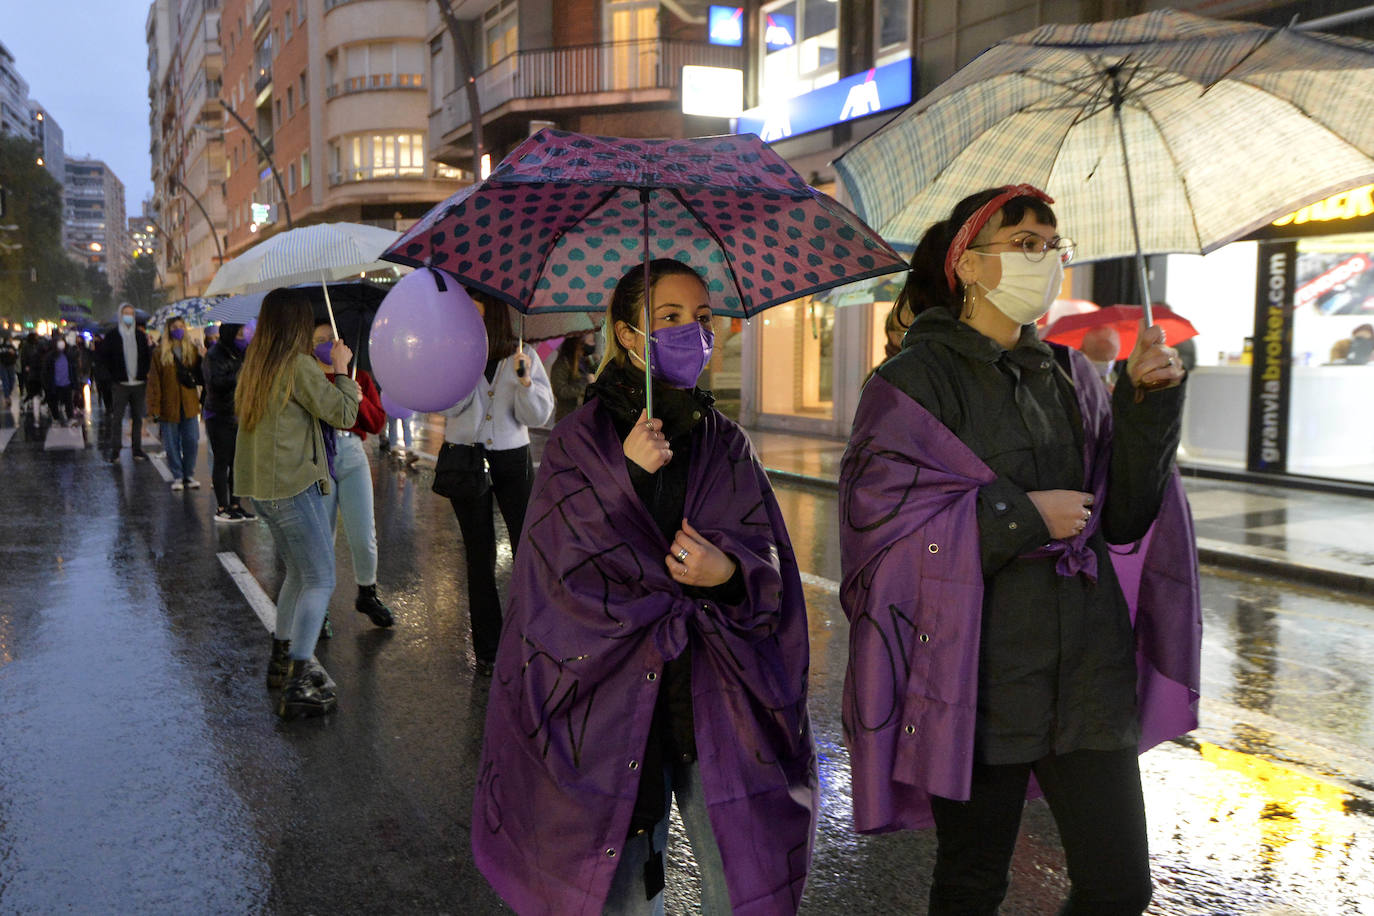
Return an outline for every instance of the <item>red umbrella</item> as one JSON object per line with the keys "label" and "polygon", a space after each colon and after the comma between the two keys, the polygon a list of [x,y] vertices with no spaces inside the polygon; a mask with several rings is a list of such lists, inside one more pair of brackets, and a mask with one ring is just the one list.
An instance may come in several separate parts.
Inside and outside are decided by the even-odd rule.
{"label": "red umbrella", "polygon": [[[1127,359],[1135,346],[1139,323],[1143,315],[1143,307],[1138,305],[1113,305],[1096,311],[1063,316],[1050,325],[1042,335],[1042,339],[1078,348],[1086,333],[1093,328],[1112,327],[1120,338],[1120,349],[1116,359]],[[1165,330],[1167,344],[1175,344],[1196,336],[1198,331],[1188,320],[1178,315],[1166,306],[1155,305],[1153,309],[1154,322]]]}

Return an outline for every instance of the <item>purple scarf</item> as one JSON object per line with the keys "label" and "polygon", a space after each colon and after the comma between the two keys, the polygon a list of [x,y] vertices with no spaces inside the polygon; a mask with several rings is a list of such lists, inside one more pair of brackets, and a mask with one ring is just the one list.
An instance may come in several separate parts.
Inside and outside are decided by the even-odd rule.
{"label": "purple scarf", "polygon": [[[996,477],[943,423],[878,375],[865,388],[840,473],[842,604],[852,626],[843,708],[846,742],[851,752],[855,829],[863,834],[933,826],[929,796],[968,799],[972,768],[983,589],[976,505],[978,490]],[[1153,529],[1139,544],[1110,549],[1135,624],[1143,750],[1195,727],[1202,637],[1195,542],[1186,500],[1176,473]],[[1102,505],[1110,456],[1112,419],[1109,399],[1087,360],[1071,350],[1072,372],[1084,425],[1085,485]],[[1096,557],[1086,543],[1102,516],[1096,511],[1085,534],[1027,554],[1032,557],[1057,556],[1059,574],[1097,576]]]}
{"label": "purple scarf", "polygon": [[638,787],[638,761],[643,755],[664,662],[691,646],[695,733],[704,792],[735,913],[795,913],[808,871],[818,802],[816,762],[806,705],[807,621],[799,573],[779,508],[745,434],[714,410],[694,430],[684,513],[700,533],[739,563],[749,597],[736,607],[688,598],[664,568],[668,545],[631,484],[621,443],[605,410],[593,401],[558,424],[543,454],[516,561],[491,693],[471,831],[476,864],[498,893],[521,914],[600,914],[624,846]]}

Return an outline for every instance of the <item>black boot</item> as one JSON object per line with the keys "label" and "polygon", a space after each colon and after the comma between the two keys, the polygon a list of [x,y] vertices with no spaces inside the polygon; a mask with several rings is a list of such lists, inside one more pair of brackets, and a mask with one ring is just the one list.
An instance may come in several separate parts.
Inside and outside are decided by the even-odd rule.
{"label": "black boot", "polygon": [[290,663],[289,650],[290,640],[279,640],[273,637],[271,653],[267,668],[266,682],[269,690],[277,690],[282,688],[286,681]]}
{"label": "black boot", "polygon": [[327,612],[322,623],[318,639],[331,639],[333,636],[332,622]]}
{"label": "black boot", "polygon": [[358,586],[358,596],[355,603],[355,610],[368,616],[374,625],[384,628],[392,626],[395,622],[393,612],[378,598],[376,585]]}
{"label": "black boot", "polygon": [[308,660],[292,659],[286,685],[278,702],[276,712],[281,719],[290,720],[300,717],[315,717],[327,714],[335,710],[337,701],[333,693],[315,682],[322,672]]}

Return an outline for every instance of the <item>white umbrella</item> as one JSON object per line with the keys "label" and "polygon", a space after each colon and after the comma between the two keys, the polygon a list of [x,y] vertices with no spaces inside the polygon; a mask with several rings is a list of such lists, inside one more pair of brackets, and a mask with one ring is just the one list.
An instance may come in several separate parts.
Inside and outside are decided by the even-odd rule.
{"label": "white umbrella", "polygon": [[394,269],[395,265],[380,261],[380,255],[401,236],[394,230],[360,224],[342,222],[312,225],[291,229],[267,239],[220,267],[206,291],[207,295],[261,292],[302,283],[319,282],[325,285],[325,298],[333,326],[332,306],[329,302],[327,283],[372,270]]}
{"label": "white umbrella", "polygon": [[1374,180],[1374,43],[1298,30],[1213,20],[1166,9],[1118,21],[1046,27],[998,43],[838,160],[837,167],[861,216],[896,247],[913,250],[927,226],[945,218],[960,199],[985,187],[1031,182],[1051,195],[1064,232],[1074,238],[1083,261],[1133,255],[1143,276],[1145,253],[1207,253],[1311,201]]}

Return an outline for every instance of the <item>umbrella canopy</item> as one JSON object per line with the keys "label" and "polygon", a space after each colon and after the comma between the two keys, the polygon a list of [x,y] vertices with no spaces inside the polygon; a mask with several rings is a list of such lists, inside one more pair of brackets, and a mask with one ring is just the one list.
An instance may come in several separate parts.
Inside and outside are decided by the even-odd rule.
{"label": "umbrella canopy", "polygon": [[[835,163],[860,214],[898,248],[912,251],[928,226],[947,217],[958,200],[985,187],[1030,182],[1053,196],[1061,230],[1075,239],[1082,260],[1167,252],[1207,253],[1307,203],[1374,179],[1374,46],[1361,40],[1237,22],[1225,22],[1164,10],[1122,20],[1082,25],[1046,26],[992,47]],[[1140,216],[1138,245],[1131,227],[1137,208]]]}
{"label": "umbrella canopy", "polygon": [[844,283],[906,268],[900,256],[854,214],[810,186],[775,152],[751,134],[670,141],[594,137],[546,129],[527,139],[506,157],[486,181],[467,187],[436,207],[385,253],[384,258],[406,264],[440,267],[470,287],[486,292],[527,313],[604,310],[621,275],[647,258],[677,258],[703,273],[716,312],[739,317]]}
{"label": "umbrella canopy", "polygon": [[1042,339],[1046,328],[1062,317],[1096,311],[1100,309],[1098,305],[1087,300],[1069,299],[1056,299],[1051,305],[1049,311],[1035,323],[1041,328]]}
{"label": "umbrella canopy", "polygon": [[[1081,313],[1065,315],[1046,327],[1041,336],[1044,340],[1078,348],[1087,332],[1095,328],[1110,327],[1119,335],[1120,345],[1117,359],[1126,359],[1135,347],[1139,323],[1145,313],[1142,306],[1128,305],[1114,305],[1109,307]],[[1164,305],[1154,305],[1153,310],[1154,323],[1162,327],[1170,344],[1175,344],[1196,336],[1198,332],[1190,322]]]}
{"label": "umbrella canopy", "polygon": [[222,297],[190,297],[163,306],[156,310],[148,322],[149,328],[159,331],[173,318],[181,318],[190,327],[203,327],[218,319],[208,317],[213,307],[220,302]]}
{"label": "umbrella canopy", "polygon": [[270,237],[220,267],[207,290],[207,294],[222,294],[264,292],[277,287],[342,280],[366,271],[389,268],[389,264],[379,263],[380,254],[400,236],[392,230],[355,223],[330,223],[295,228]]}

